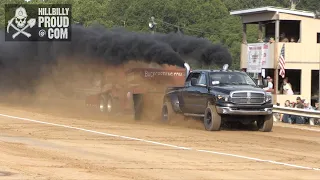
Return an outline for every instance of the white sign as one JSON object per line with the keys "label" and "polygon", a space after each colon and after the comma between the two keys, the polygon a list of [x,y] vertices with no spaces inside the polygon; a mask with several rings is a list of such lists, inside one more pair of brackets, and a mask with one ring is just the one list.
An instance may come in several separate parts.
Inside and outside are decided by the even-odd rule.
{"label": "white sign", "polygon": [[38,26],[41,27],[49,29],[47,31],[42,28],[39,32],[39,36],[42,37],[47,36],[49,40],[50,39],[68,39],[68,28],[70,25],[70,21],[69,14],[70,8],[66,7],[67,8],[38,8]]}
{"label": "white sign", "polygon": [[248,61],[247,72],[254,73],[261,73],[263,66],[265,69],[267,65],[267,61],[269,57],[268,48],[269,50],[269,44],[261,43],[255,43],[251,44],[248,44],[248,50],[247,48],[248,56]]}
{"label": "white sign", "polygon": [[185,73],[179,72],[175,72],[159,71],[153,72],[145,71],[145,77],[149,77],[160,76],[183,76],[184,74]]}
{"label": "white sign", "polygon": [[[41,4],[43,5],[35,4],[31,4],[23,6],[15,7],[10,7],[6,5],[6,14],[11,12],[14,8],[15,14],[11,16],[6,27],[7,32],[6,36],[6,40],[13,40],[15,39],[24,40],[28,39],[33,40],[70,40],[71,32],[71,4],[60,4],[54,5],[50,4]],[[18,36],[21,37],[28,37],[26,38],[17,38]]]}
{"label": "white sign", "polygon": [[262,69],[261,75],[264,79],[266,77],[265,74],[266,74],[265,69]]}

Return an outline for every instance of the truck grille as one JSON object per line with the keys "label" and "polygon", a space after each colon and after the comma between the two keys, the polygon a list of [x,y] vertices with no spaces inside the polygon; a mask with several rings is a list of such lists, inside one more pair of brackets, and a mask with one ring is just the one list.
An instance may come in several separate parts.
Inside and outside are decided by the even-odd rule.
{"label": "truck grille", "polygon": [[262,92],[235,92],[231,93],[231,102],[237,104],[263,104],[265,100],[265,94]]}

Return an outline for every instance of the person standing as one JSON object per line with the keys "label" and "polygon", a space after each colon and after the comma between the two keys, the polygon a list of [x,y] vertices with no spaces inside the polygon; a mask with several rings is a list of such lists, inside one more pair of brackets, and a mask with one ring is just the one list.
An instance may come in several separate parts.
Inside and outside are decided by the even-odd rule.
{"label": "person standing", "polygon": [[288,78],[286,77],[283,82],[283,94],[288,95],[293,95],[294,94],[292,88],[291,84],[288,82]]}
{"label": "person standing", "polygon": [[263,89],[267,92],[273,92],[273,79],[269,76],[267,76],[267,80],[268,84],[267,87],[266,87]]}

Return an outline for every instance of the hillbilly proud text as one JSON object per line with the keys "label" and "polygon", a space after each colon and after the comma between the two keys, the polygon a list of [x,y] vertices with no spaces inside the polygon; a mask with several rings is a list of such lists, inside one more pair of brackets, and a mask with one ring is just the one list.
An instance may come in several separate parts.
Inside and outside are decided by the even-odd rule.
{"label": "hillbilly proud text", "polygon": [[47,29],[47,33],[43,28],[39,32],[39,37],[43,37],[47,34],[48,39],[68,39],[68,28],[70,24],[69,14],[70,12],[70,8],[66,7],[65,8],[61,7],[62,8],[38,8],[38,27],[42,27]]}

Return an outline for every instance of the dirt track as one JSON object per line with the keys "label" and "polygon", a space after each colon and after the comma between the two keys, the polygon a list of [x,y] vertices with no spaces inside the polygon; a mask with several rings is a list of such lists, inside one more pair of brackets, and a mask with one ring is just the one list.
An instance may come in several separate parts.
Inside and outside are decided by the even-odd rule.
{"label": "dirt track", "polygon": [[[103,116],[93,116],[82,109],[58,105],[44,108],[44,103],[37,106],[28,105],[28,107],[8,105],[1,105],[0,113],[15,116],[87,129],[106,133],[144,139],[140,141],[92,132],[89,132],[16,119],[0,116],[0,128],[1,132],[0,141],[0,179],[130,179],[260,179],[319,179],[320,171],[303,169],[298,167],[292,167],[285,165],[248,159],[247,157],[258,158],[262,160],[269,160],[314,168],[320,168],[320,132],[276,126],[271,133],[265,133],[246,130],[225,130],[218,132],[208,132],[204,131],[200,122],[187,122],[187,125],[179,125],[173,126],[147,122],[134,122],[124,119],[108,119]],[[162,144],[153,144],[159,142],[193,149],[185,150],[166,146]],[[154,142],[142,142],[147,139]],[[239,154],[244,157],[234,157]],[[206,150],[212,152],[204,152],[200,150]]]}

